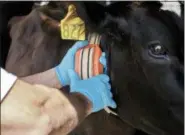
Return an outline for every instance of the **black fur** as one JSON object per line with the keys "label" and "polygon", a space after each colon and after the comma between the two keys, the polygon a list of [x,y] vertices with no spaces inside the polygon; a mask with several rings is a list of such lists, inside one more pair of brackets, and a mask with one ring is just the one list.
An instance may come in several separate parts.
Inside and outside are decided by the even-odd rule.
{"label": "black fur", "polygon": [[[123,126],[119,120],[121,120],[138,129],[152,135],[182,135],[184,126],[184,90],[183,92],[184,82],[183,80],[184,76],[184,51],[181,49],[184,48],[184,33],[183,19],[177,16],[174,12],[160,10],[161,5],[160,2],[144,2],[140,3],[126,2],[115,2],[108,6],[100,4],[96,2],[72,2],[77,8],[78,15],[85,21],[87,32],[96,32],[103,35],[101,47],[108,53],[110,50],[110,56],[109,67],[113,93],[118,106],[117,111],[119,115],[119,119],[117,122],[113,117],[107,115],[102,112],[92,115],[85,120],[73,133],[86,134],[108,134],[107,131],[112,132],[117,128],[116,123],[119,123],[119,129]],[[59,63],[59,62],[64,55],[67,49],[71,46],[73,42],[61,40],[59,34],[52,34],[40,27],[41,22],[31,22],[31,18],[37,16],[33,14],[19,23],[23,25],[17,25],[25,36],[23,39],[19,39],[15,36],[12,37],[13,41],[14,49],[11,50],[9,58],[13,58],[9,62],[9,68],[16,73],[20,75],[27,75],[43,71]],[[30,54],[23,52],[23,57],[19,54],[15,55],[16,53],[15,49],[19,50],[17,46],[21,46],[21,41],[27,39],[26,45],[31,48],[38,48],[29,50],[28,50]],[[57,2],[56,4],[51,4],[50,6],[57,9],[64,8],[66,13],[66,8],[71,2]],[[163,48],[164,53],[157,55],[152,52],[152,46],[154,42]],[[40,44],[31,44],[33,39],[25,35],[30,33],[34,37],[36,31],[42,35],[34,38],[36,38],[35,42],[40,41]],[[15,62],[23,65],[23,71],[16,64],[13,70],[11,64]],[[32,32],[32,28],[35,24],[39,28]],[[112,128],[106,129],[112,121]],[[49,14],[54,18],[59,19],[59,17]],[[123,132],[119,130],[116,134],[122,134]],[[24,45],[21,50],[28,49]],[[43,36],[42,41],[38,38]],[[48,58],[47,61],[43,61],[46,57]],[[16,28],[14,24],[11,29]],[[26,31],[27,27],[31,31]],[[41,63],[39,68],[37,63]],[[17,57],[21,57],[21,59],[16,59]],[[107,117],[104,120],[103,116]],[[96,121],[101,121],[97,123]]]}

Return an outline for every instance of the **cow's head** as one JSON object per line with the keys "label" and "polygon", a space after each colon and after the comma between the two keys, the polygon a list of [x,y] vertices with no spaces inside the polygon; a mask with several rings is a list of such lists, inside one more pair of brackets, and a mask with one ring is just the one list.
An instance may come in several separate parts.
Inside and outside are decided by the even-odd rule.
{"label": "cow's head", "polygon": [[184,48],[183,35],[184,31],[183,22],[181,18],[177,16],[174,12],[161,10],[161,4],[157,2],[144,2],[140,4],[134,4],[130,2],[120,2],[114,3],[108,6],[103,6],[94,2],[76,3],[79,15],[85,20],[88,30],[101,33],[103,35],[102,42],[102,48],[111,47],[109,68],[111,73],[110,76],[112,80],[113,92],[118,105],[117,111],[120,117],[136,127],[153,134],[177,134],[179,135],[183,133],[184,107],[184,93],[183,89],[184,83],[183,79],[184,77],[184,51],[183,53]]}
{"label": "cow's head", "polygon": [[[183,34],[184,30],[182,18],[177,16],[175,13],[168,11],[164,11],[160,9],[160,3],[154,2],[146,2],[133,4],[132,2],[117,2],[108,6],[104,6],[95,2],[74,2],[79,15],[85,22],[87,31],[102,33],[102,43],[101,45],[104,51],[110,52],[110,58],[108,63],[114,96],[118,106],[117,111],[119,116],[122,120],[126,121],[135,127],[143,130],[149,133],[158,135],[162,134],[175,135],[183,135],[184,93],[183,89],[184,81],[183,82],[184,74],[183,68],[184,54],[184,49]],[[70,41],[61,41],[59,34],[59,32],[49,30],[50,36],[46,34],[43,35],[40,25],[33,25],[35,23],[31,23],[32,25],[27,25],[34,36],[24,35],[28,37],[29,41],[33,38],[35,43],[37,40],[39,45],[45,45],[45,51],[42,55],[38,52],[43,50],[43,48],[37,48],[34,56],[31,61],[35,62],[42,63],[42,57],[52,55],[56,60],[49,60],[43,65],[46,69],[52,66],[61,60],[61,56],[58,56],[59,52],[57,51],[64,49],[69,42]],[[62,18],[61,14],[66,12],[65,8],[67,8],[68,2],[58,2],[56,3],[51,3],[50,7],[55,7],[60,10],[48,12],[54,19],[59,20]],[[28,21],[29,19],[33,21],[31,17],[36,15],[32,14],[19,24],[19,27],[23,27],[21,23]],[[38,72],[44,69],[39,67],[33,71]],[[24,48],[19,51],[24,53],[30,49],[23,50]],[[17,29],[16,25],[11,29]],[[57,35],[54,39],[51,35]],[[30,56],[28,52],[24,55],[28,54],[27,58]],[[41,22],[41,18],[36,22]],[[111,51],[106,51],[108,47]],[[30,66],[31,71],[34,66]],[[29,69],[24,66],[25,70]],[[14,37],[17,41],[16,37],[16,33]],[[44,38],[37,38],[40,36]],[[39,61],[36,59],[40,57]],[[34,26],[40,26],[38,28]],[[66,46],[61,46],[62,44]]]}

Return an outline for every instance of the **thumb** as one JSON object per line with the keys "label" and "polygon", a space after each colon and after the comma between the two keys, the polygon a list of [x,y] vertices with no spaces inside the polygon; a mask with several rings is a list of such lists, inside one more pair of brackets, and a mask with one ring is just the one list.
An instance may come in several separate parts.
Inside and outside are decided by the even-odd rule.
{"label": "thumb", "polygon": [[72,83],[73,83],[78,80],[80,80],[80,78],[76,72],[74,70],[70,69],[68,71],[68,75],[71,82]]}
{"label": "thumb", "polygon": [[104,67],[104,73],[107,73],[107,63],[106,59],[105,52],[103,52],[99,60],[100,62]]}

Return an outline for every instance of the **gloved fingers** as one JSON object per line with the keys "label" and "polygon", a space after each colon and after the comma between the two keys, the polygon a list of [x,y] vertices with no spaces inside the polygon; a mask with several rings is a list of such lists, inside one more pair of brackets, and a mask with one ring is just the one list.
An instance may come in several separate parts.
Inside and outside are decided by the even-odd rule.
{"label": "gloved fingers", "polygon": [[70,69],[68,71],[68,75],[70,79],[71,83],[71,84],[75,82],[76,80],[80,80],[80,78],[76,72],[74,70]]}
{"label": "gloved fingers", "polygon": [[106,67],[106,61],[105,52],[102,52],[102,54],[99,60],[101,64],[105,67]]}
{"label": "gloved fingers", "polygon": [[117,106],[114,100],[111,98],[109,101],[109,106],[112,108],[116,108]]}
{"label": "gloved fingers", "polygon": [[111,89],[111,85],[108,83],[106,83],[106,86],[109,91]]}
{"label": "gloved fingers", "polygon": [[84,41],[78,41],[71,47],[70,51],[75,54],[77,50],[87,45],[88,45],[88,41],[86,40]]}
{"label": "gloved fingers", "polygon": [[105,52],[103,52],[99,60],[100,62],[104,67],[104,73],[108,72],[107,71],[107,61],[105,55],[106,57]]}
{"label": "gloved fingers", "polygon": [[106,90],[107,88],[109,92],[111,90],[111,86],[109,82],[106,82],[102,81],[102,82],[105,86]]}
{"label": "gloved fingers", "polygon": [[102,74],[95,76],[95,77],[99,78],[102,82],[106,83],[109,82],[110,79],[108,75],[104,74]]}
{"label": "gloved fingers", "polygon": [[[112,98],[113,96],[112,92],[111,92],[111,86],[110,85],[105,86],[109,89],[107,90],[107,95],[109,97]],[[109,88],[108,87],[109,87]]]}
{"label": "gloved fingers", "polygon": [[113,95],[111,91],[110,90],[109,95],[112,99]]}

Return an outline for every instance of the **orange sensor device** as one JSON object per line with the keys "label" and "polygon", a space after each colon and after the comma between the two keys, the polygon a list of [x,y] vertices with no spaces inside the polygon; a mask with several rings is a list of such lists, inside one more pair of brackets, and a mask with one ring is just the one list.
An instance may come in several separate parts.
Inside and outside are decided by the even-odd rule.
{"label": "orange sensor device", "polygon": [[87,47],[82,48],[76,52],[75,59],[75,71],[77,72],[81,79],[86,79],[103,73],[103,66],[100,62],[99,60],[102,54],[101,47],[100,49],[99,45],[95,44],[90,44],[86,46]]}
{"label": "orange sensor device", "polygon": [[[87,46],[78,50],[75,55],[75,71],[77,72],[81,79],[87,79],[89,78],[103,73],[103,66],[100,62],[99,60],[102,54],[102,51],[99,45],[100,45],[100,41],[101,37],[98,35],[93,33],[94,34],[90,34],[88,39],[89,43]],[[114,112],[107,107],[104,108],[107,113],[110,113],[116,115],[118,114]]]}
{"label": "orange sensor device", "polygon": [[81,79],[86,79],[103,73],[103,66],[100,62],[99,60],[102,54],[102,51],[99,45],[100,43],[101,36],[95,33],[91,33],[93,34],[89,34],[88,38],[89,44],[83,48],[79,49],[76,53],[75,58],[75,71],[77,72]]}

